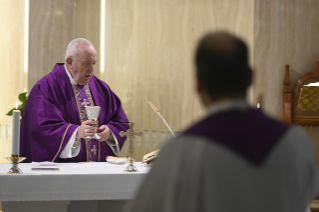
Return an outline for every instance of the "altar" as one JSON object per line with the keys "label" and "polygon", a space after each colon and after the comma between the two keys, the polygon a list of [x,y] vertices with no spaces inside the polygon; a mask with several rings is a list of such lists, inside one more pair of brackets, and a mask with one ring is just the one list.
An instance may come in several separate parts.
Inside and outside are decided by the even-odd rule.
{"label": "altar", "polygon": [[[32,211],[47,211],[75,211],[79,212],[90,211],[118,211],[131,199],[133,199],[134,195],[143,179],[151,168],[137,162],[135,164],[139,172],[122,172],[128,164],[122,165],[116,165],[105,162],[86,162],[84,163],[57,163],[56,166],[42,166],[31,164],[18,164],[24,174],[7,174],[7,171],[11,168],[11,164],[0,164],[0,201],[2,202],[3,212],[20,211],[27,212]],[[52,170],[41,170],[32,171],[31,168],[52,168]],[[53,170],[54,168],[58,168],[60,170]]]}

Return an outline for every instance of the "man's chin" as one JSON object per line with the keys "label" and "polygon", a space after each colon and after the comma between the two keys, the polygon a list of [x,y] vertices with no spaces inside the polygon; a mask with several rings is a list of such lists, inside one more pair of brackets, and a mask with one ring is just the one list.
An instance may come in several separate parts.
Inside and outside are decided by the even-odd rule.
{"label": "man's chin", "polygon": [[87,85],[91,79],[90,77],[90,79],[86,79],[81,81],[82,82],[77,82],[78,85]]}

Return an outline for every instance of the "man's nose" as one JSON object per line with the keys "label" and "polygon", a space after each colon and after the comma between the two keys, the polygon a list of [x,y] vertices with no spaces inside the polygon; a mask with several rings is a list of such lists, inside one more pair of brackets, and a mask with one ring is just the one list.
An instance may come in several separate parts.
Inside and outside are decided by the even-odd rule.
{"label": "man's nose", "polygon": [[93,73],[94,71],[94,67],[95,66],[91,65],[88,70],[88,71]]}

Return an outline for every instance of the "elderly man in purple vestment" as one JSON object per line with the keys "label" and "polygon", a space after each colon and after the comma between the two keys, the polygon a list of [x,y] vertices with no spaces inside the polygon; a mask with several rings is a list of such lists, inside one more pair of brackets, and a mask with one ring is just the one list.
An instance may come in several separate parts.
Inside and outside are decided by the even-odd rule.
{"label": "elderly man in purple vestment", "polygon": [[267,116],[261,111],[249,106],[246,100],[246,91],[251,82],[252,72],[248,63],[248,51],[244,41],[228,33],[218,32],[205,36],[200,42],[196,52],[196,76],[197,92],[207,110],[207,116],[188,129],[178,137],[171,140],[163,147],[150,172],[143,183],[129,211],[134,212],[266,212],[304,212],[310,202],[317,194],[319,187],[319,179],[318,168],[314,158],[314,146],[306,133],[294,126],[288,126]]}
{"label": "elderly man in purple vestment", "polygon": [[[61,63],[57,63],[52,72],[45,76],[37,82],[30,92],[22,120],[21,129],[20,155],[27,158],[24,162],[40,162],[44,161],[61,162],[83,162],[87,161],[106,162],[106,156],[118,155],[126,139],[119,136],[119,131],[126,131],[128,128],[128,120],[123,110],[120,99],[116,95],[105,82],[93,75],[94,71],[94,66],[97,61],[97,53],[91,42],[82,38],[71,40],[67,48],[65,58],[65,64]],[[84,108],[87,106],[101,106],[101,111],[97,123],[92,120],[88,120]],[[93,139],[85,139],[85,137],[94,135],[96,132],[101,138],[97,140]],[[92,124],[97,124],[99,127],[92,127]]]}

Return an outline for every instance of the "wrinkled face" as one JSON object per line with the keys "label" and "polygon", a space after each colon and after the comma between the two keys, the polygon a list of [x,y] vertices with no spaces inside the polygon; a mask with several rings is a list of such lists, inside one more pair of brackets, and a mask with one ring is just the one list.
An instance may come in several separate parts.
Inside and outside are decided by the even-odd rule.
{"label": "wrinkled face", "polygon": [[94,47],[90,45],[81,43],[77,46],[82,50],[78,55],[77,54],[74,61],[71,57],[67,58],[66,63],[67,63],[67,67],[75,81],[76,82],[80,85],[86,85],[91,80],[94,70],[94,66],[97,60],[97,53]]}

